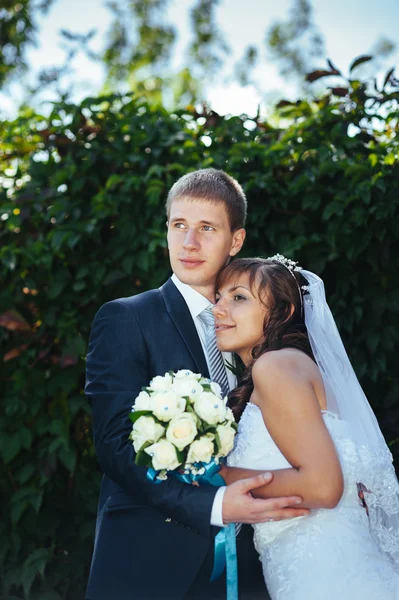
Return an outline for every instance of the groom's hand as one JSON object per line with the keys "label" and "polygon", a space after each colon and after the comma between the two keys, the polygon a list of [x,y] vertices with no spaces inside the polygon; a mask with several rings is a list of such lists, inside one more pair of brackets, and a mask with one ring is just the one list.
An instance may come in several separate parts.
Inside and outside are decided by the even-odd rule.
{"label": "groom's hand", "polygon": [[294,506],[303,502],[301,497],[295,496],[278,498],[260,499],[254,498],[251,494],[251,490],[263,486],[272,480],[272,473],[263,473],[253,477],[237,481],[227,486],[224,494],[222,511],[224,524],[235,523],[237,522],[242,523],[252,524],[270,521],[274,521],[308,515],[310,510]]}

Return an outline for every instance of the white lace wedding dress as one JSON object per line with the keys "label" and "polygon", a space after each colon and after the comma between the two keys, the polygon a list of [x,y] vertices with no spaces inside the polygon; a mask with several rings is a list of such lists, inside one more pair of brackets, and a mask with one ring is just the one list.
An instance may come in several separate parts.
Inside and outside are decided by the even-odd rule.
{"label": "white lace wedding dress", "polygon": [[[341,463],[345,482],[343,495],[336,508],[312,510],[309,516],[254,525],[254,544],[259,554],[267,587],[272,600],[399,600],[399,577],[389,559],[381,553],[370,532],[368,517],[366,511],[361,505],[357,494],[358,470],[358,452],[347,431],[346,423],[327,411],[323,411],[323,418],[337,449]],[[228,458],[228,465],[239,467],[265,470],[291,467],[277,447],[266,428],[260,409],[252,403],[248,403],[241,418],[234,448]]]}

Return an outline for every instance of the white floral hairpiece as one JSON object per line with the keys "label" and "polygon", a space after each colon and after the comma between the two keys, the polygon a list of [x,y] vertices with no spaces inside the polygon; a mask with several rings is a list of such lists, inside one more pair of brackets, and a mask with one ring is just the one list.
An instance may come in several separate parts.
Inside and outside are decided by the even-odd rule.
{"label": "white floral hairpiece", "polygon": [[306,285],[300,286],[298,281],[295,275],[295,272],[302,271],[302,267],[298,265],[298,262],[292,260],[278,253],[277,254],[266,259],[277,262],[283,265],[291,274],[295,280],[297,285],[301,303],[301,312],[303,316],[303,295],[301,289],[305,292],[309,292],[309,286]]}

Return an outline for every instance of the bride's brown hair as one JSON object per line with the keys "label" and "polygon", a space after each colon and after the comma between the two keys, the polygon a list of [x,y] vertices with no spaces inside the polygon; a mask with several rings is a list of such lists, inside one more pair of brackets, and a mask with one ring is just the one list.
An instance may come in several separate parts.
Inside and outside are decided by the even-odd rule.
{"label": "bride's brown hair", "polygon": [[315,361],[304,321],[303,307],[302,286],[308,283],[300,271],[290,271],[282,264],[272,259],[252,258],[243,258],[235,260],[222,269],[218,276],[216,283],[216,290],[221,289],[227,282],[236,280],[243,274],[248,274],[251,292],[258,297],[267,310],[263,326],[263,340],[252,349],[252,361],[246,368],[237,387],[229,394],[229,405],[233,411],[237,421],[240,417],[253,391],[252,368],[256,360],[263,354],[270,351],[285,348],[295,348],[303,352]]}

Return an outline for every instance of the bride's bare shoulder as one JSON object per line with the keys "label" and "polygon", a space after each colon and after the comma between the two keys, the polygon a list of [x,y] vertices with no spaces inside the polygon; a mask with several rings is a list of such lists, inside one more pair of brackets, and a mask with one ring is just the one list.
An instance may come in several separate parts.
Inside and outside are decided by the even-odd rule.
{"label": "bride's bare shoulder", "polygon": [[255,385],[272,376],[274,380],[279,379],[288,380],[286,379],[317,382],[321,377],[318,367],[310,357],[300,350],[293,348],[283,348],[283,349],[267,352],[261,355],[255,362],[252,369],[252,376]]}

